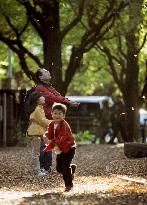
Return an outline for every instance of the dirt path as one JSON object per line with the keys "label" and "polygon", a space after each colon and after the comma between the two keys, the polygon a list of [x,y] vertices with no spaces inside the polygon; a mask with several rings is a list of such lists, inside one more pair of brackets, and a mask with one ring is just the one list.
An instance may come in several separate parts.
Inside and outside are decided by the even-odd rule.
{"label": "dirt path", "polygon": [[123,153],[123,145],[83,145],[77,147],[76,157],[75,157],[74,161],[78,166],[74,182],[74,191],[65,194],[62,178],[55,172],[55,165],[53,162],[53,170],[50,175],[43,177],[35,177],[31,174],[30,163],[30,157],[31,153],[29,148],[22,148],[18,147],[12,148],[0,149],[0,205],[10,205],[14,204],[21,205],[46,205],[50,204],[53,205],[57,204],[64,205],[70,204],[79,205],[91,205],[95,204],[100,205],[147,205],[147,161],[145,158],[141,159],[127,159]]}

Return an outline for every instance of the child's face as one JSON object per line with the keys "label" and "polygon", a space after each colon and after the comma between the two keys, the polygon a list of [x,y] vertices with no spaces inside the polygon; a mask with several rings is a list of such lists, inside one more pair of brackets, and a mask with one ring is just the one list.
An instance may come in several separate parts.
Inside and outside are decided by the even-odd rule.
{"label": "child's face", "polygon": [[56,109],[52,111],[52,116],[53,120],[59,121],[64,119],[65,118],[65,114],[60,110]]}

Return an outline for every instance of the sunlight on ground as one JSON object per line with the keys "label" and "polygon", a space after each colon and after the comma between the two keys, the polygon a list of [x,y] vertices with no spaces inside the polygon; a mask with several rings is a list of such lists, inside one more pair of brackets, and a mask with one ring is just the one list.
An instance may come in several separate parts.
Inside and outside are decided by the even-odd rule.
{"label": "sunlight on ground", "polygon": [[102,192],[108,191],[110,189],[109,185],[105,183],[99,184],[91,184],[89,181],[89,183],[78,185],[78,187],[75,187],[74,192],[83,193],[87,192],[87,193]]}
{"label": "sunlight on ground", "polygon": [[[91,176],[87,177],[81,177],[80,179],[81,183],[80,184],[75,182],[75,185],[73,191],[68,193],[69,194],[74,194],[79,195],[83,193],[91,193],[106,192],[112,188],[110,184],[108,182],[100,181],[99,182],[98,177],[94,177]],[[0,204],[10,204],[7,202],[11,202],[17,200],[18,200],[24,197],[30,197],[34,195],[34,194],[38,194],[43,195],[47,193],[56,193],[63,192],[64,194],[64,188],[63,183],[61,187],[57,187],[51,190],[41,190],[36,192],[26,191],[20,192],[17,190],[15,190],[9,189],[5,187],[1,189],[0,190]],[[4,203],[1,203],[2,202]]]}
{"label": "sunlight on ground", "polygon": [[32,196],[33,193],[31,192],[21,192],[10,189],[4,188],[2,189],[0,189],[0,200],[3,199],[11,200],[18,199],[24,197],[28,197]]}
{"label": "sunlight on ground", "polygon": [[87,192],[89,193],[100,192],[104,192],[110,190],[111,188],[109,183],[105,181],[100,181],[99,182],[98,177],[88,176],[90,177],[81,177],[80,179],[81,183],[76,186],[76,183],[75,185],[74,192],[83,193]]}
{"label": "sunlight on ground", "polygon": [[119,147],[124,147],[124,143],[120,143],[113,145],[108,145],[112,147],[110,148],[117,148],[115,147],[121,148]]}
{"label": "sunlight on ground", "polygon": [[17,200],[17,201],[23,198],[24,197],[30,197],[35,193],[29,192],[21,192],[6,188],[1,188],[0,191],[0,205],[8,205],[12,203],[14,204],[18,204],[14,202]]}
{"label": "sunlight on ground", "polygon": [[135,177],[135,178],[124,175],[117,175],[118,178],[123,179],[125,180],[134,182],[142,184],[147,185],[147,180],[143,178],[139,177]]}
{"label": "sunlight on ground", "polygon": [[142,193],[146,193],[146,188],[147,180],[146,180],[142,178],[133,178],[123,175],[114,175],[111,177],[94,176],[82,177],[75,177],[75,180],[74,187],[73,191],[69,192],[68,193],[64,192],[64,187],[62,183],[60,187],[57,187],[53,189],[41,189],[38,191],[32,191],[34,192],[28,191],[23,191],[13,190],[5,187],[0,189],[0,205],[9,205],[14,204],[12,205],[19,204],[14,202],[22,201],[21,200],[22,198],[26,197],[35,197],[32,195],[35,195],[55,194],[55,193],[67,195],[72,195],[93,194],[98,194],[102,193],[108,195],[106,194],[113,193],[111,194],[119,193],[121,194],[126,192],[138,190],[138,183],[144,184],[140,190]]}

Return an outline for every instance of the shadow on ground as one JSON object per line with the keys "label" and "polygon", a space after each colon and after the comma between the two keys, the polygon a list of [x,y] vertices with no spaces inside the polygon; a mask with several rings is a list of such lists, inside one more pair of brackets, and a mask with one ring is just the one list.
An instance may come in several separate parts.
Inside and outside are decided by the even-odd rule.
{"label": "shadow on ground", "polygon": [[123,194],[119,193],[113,195],[113,193],[94,193],[96,194],[90,193],[91,194],[86,193],[80,194],[68,193],[64,193],[60,192],[62,193],[47,193],[43,195],[35,195],[31,197],[24,198],[20,205],[44,205],[48,204],[50,205],[61,204],[61,205],[65,204],[86,205],[118,205],[123,203],[123,205],[143,205],[147,204],[147,194],[139,194],[134,192],[127,194],[121,193]]}

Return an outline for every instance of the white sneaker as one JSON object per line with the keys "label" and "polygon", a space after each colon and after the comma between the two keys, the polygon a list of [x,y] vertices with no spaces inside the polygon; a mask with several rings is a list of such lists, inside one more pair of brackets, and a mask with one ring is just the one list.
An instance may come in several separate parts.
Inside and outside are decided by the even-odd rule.
{"label": "white sneaker", "polygon": [[46,174],[50,173],[43,168],[41,168],[40,171]]}
{"label": "white sneaker", "polygon": [[39,171],[34,175],[39,176],[46,176],[47,174],[48,173],[42,172],[41,170]]}

